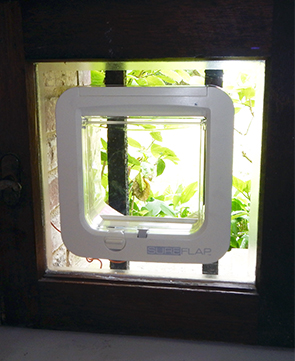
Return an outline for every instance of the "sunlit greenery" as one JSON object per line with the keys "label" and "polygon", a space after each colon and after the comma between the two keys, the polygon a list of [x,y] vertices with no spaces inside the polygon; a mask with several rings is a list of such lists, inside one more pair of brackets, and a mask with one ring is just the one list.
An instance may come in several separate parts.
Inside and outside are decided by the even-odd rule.
{"label": "sunlit greenery", "polygon": [[[165,172],[167,163],[171,162],[177,165],[179,161],[176,149],[172,149],[163,144],[163,139],[161,131],[156,130],[150,125],[151,129],[145,129],[150,142],[145,146],[132,137],[128,138],[129,208],[130,215],[141,216],[168,217],[194,217],[194,212],[188,203],[198,190],[198,181],[187,184],[180,184],[174,189],[169,185],[161,192],[153,187],[152,178],[161,177]],[[251,181],[233,176],[233,188],[230,248],[248,248],[249,230],[249,215],[251,200]],[[204,76],[201,71],[193,70],[132,70],[126,72],[126,86],[141,86],[198,85],[204,84]],[[255,98],[255,85],[248,74],[240,73],[238,81],[234,84],[226,86],[225,90],[231,97],[233,101],[236,115],[235,126],[235,132],[246,138],[254,116]],[[107,167],[107,146],[106,139],[101,138],[102,150],[101,154],[102,170],[101,178],[106,194],[105,201],[108,197]],[[91,71],[92,86],[104,86],[105,71]],[[248,111],[247,122],[238,119],[238,114],[241,110]],[[132,149],[136,149],[141,155],[136,157],[132,156]],[[252,162],[243,150],[242,155],[248,162]]]}

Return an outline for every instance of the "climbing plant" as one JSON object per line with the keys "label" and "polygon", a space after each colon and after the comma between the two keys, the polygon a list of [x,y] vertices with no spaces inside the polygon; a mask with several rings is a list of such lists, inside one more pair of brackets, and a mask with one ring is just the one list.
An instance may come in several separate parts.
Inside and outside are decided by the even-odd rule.
{"label": "climbing plant", "polygon": [[[172,149],[163,144],[162,132],[151,124],[138,124],[147,134],[148,140],[145,145],[133,138],[128,136],[129,208],[130,215],[137,216],[170,217],[195,217],[195,210],[191,208],[190,201],[198,190],[198,181],[187,184],[178,184],[174,189],[168,184],[165,190],[160,192],[153,184],[154,179],[162,176],[165,172],[168,163],[177,165],[179,161],[176,149]],[[249,230],[249,215],[251,200],[251,184],[250,180],[233,176],[233,189],[231,223],[231,233],[230,248],[248,248]],[[199,85],[204,84],[204,74],[196,70],[131,70],[126,72],[126,86],[140,86]],[[245,137],[248,133],[254,116],[255,98],[255,83],[251,82],[250,74],[240,73],[239,78],[235,84],[226,86],[226,90],[233,100],[236,116],[242,109],[248,111],[247,124],[243,124],[243,131],[239,127],[239,121],[235,123],[235,132]],[[101,177],[102,184],[105,189],[105,197],[106,203],[108,198],[107,163],[107,139],[101,136],[101,160],[102,164]],[[104,86],[105,71],[91,71],[91,86]],[[249,163],[253,162],[248,157],[246,153],[242,151],[242,155]]]}

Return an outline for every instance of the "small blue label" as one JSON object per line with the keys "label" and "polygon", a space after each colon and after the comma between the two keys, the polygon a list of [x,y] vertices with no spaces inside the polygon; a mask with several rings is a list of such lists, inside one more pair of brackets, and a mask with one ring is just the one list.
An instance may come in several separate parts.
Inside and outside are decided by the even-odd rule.
{"label": "small blue label", "polygon": [[152,255],[167,255],[180,256],[182,253],[182,251],[180,247],[172,247],[154,246],[148,246],[147,249],[147,254]]}

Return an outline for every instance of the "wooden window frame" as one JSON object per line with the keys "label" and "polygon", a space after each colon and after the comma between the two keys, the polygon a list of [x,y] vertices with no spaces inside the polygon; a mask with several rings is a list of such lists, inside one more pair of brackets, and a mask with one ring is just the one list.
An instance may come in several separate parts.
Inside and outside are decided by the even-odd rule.
{"label": "wooden window frame", "polygon": [[[293,24],[292,1],[274,1],[274,12],[271,0],[247,1],[219,0],[205,4],[201,1],[184,0],[181,5],[175,0],[162,2],[148,5],[145,12],[154,17],[153,27],[146,26],[139,3],[134,1],[120,3],[114,0],[98,3],[88,0],[82,3],[76,0],[67,6],[60,2],[12,1],[0,3],[0,75],[0,102],[3,119],[1,125],[3,154],[11,152],[21,155],[23,191],[21,201],[15,208],[8,207],[0,199],[0,277],[0,310],[3,323],[34,327],[208,340],[292,347],[294,340],[294,275],[293,214],[293,126]],[[33,65],[34,61],[94,59],[168,59],[173,57],[178,59],[237,57],[266,60],[266,75],[259,220],[257,276],[255,285],[202,281],[175,284],[140,281],[133,282],[102,279],[94,275],[85,277],[75,274],[46,274],[41,189],[38,148],[39,141]],[[93,13],[104,8],[104,17],[98,24]],[[218,31],[212,32],[213,19]],[[170,29],[178,29],[172,38]],[[162,23],[163,10],[168,14]],[[91,19],[85,25],[84,18]]]}

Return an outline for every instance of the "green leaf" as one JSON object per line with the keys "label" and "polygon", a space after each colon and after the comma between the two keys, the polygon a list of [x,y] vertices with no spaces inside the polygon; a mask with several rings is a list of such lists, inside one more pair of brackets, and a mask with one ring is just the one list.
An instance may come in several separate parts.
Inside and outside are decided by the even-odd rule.
{"label": "green leaf", "polygon": [[239,99],[241,100],[245,97],[247,99],[251,99],[251,98],[255,97],[255,93],[256,93],[254,88],[250,87],[246,87],[248,88],[244,88],[238,89],[238,91]]}
{"label": "green leaf", "polygon": [[92,70],[91,73],[91,86],[104,86],[105,73],[104,71],[100,71]]}
{"label": "green leaf", "polygon": [[165,199],[165,196],[163,195],[159,195],[161,196],[155,196],[155,199],[162,201],[166,200]]}
{"label": "green leaf", "polygon": [[[251,185],[251,180],[245,181],[245,182],[238,178],[234,176],[232,178],[232,183],[233,187],[237,189],[242,195],[250,201],[251,195],[250,197]],[[238,194],[236,191],[235,196]]]}
{"label": "green leaf", "polygon": [[162,138],[161,132],[150,132],[150,134],[154,140],[155,139],[157,141],[162,142],[163,139]]}
{"label": "green leaf", "polygon": [[171,186],[169,185],[165,190],[163,193],[165,196],[170,195],[173,193]]}
{"label": "green leaf", "polygon": [[140,86],[148,86],[148,81],[144,78],[136,78],[138,79],[134,79],[136,83]]}
{"label": "green leaf", "polygon": [[170,84],[174,84],[176,83],[175,80],[174,80],[171,78],[167,76],[163,75],[159,75],[157,76],[165,82],[165,83]]}
{"label": "green leaf", "polygon": [[175,209],[180,203],[180,200],[181,196],[177,194],[175,196],[174,194],[173,201],[173,205]]}
{"label": "green leaf", "polygon": [[161,209],[161,201],[157,200],[154,200],[150,202],[147,202],[145,207],[148,209],[150,215],[152,216],[156,216],[160,213]]}
{"label": "green leaf", "polygon": [[238,218],[242,218],[247,220],[249,219],[249,215],[247,211],[235,211],[231,213],[231,220],[234,220]]}
{"label": "green leaf", "polygon": [[175,217],[175,214],[171,208],[164,203],[162,202],[160,205],[161,210],[167,215],[170,216]]}
{"label": "green leaf", "polygon": [[140,166],[140,161],[128,154],[128,163],[135,165]]}
{"label": "green leaf", "polygon": [[245,182],[245,186],[244,191],[248,194],[250,194],[251,190],[251,180],[249,180]]}
{"label": "green leaf", "polygon": [[106,152],[101,152],[101,161],[103,162],[107,162],[108,161],[108,157]]}
{"label": "green leaf", "polygon": [[171,70],[161,70],[161,73],[172,79],[176,82],[178,82],[178,83],[182,81],[182,77],[175,71]]}
{"label": "green leaf", "polygon": [[184,189],[184,186],[181,184],[180,184],[177,189],[175,193],[180,195]]}
{"label": "green leaf", "polygon": [[180,216],[182,217],[180,218],[185,218],[189,216],[190,214],[189,207],[183,207],[181,210]]}
{"label": "green leaf", "polygon": [[182,78],[186,83],[189,83],[191,79],[190,75],[184,70],[175,70]]}
{"label": "green leaf", "polygon": [[232,183],[233,187],[235,187],[238,191],[242,193],[245,190],[246,186],[245,182],[238,178],[234,176],[232,178]]}
{"label": "green leaf", "polygon": [[247,80],[249,76],[247,75],[249,74],[244,73],[242,74],[241,75],[241,79],[242,83],[245,83]]}
{"label": "green leaf", "polygon": [[141,126],[145,129],[150,130],[151,129],[155,129],[156,127],[156,126],[148,124],[142,124],[139,126]]}
{"label": "green leaf", "polygon": [[230,247],[233,248],[239,248],[239,244],[236,239],[236,237],[232,236],[231,235],[230,242]]}
{"label": "green leaf", "polygon": [[248,247],[249,241],[249,235],[247,234],[243,235],[242,237],[240,245],[240,248],[245,249],[249,248]]}
{"label": "green leaf", "polygon": [[174,152],[170,149],[166,147],[163,147],[157,144],[153,144],[151,147],[151,153],[152,153],[154,157],[158,158],[161,157],[171,160],[173,163],[178,164],[176,163],[180,160],[179,159]]}
{"label": "green leaf", "polygon": [[235,235],[237,235],[238,231],[238,226],[237,222],[238,224],[237,220],[231,220],[231,233]]}
{"label": "green leaf", "polygon": [[151,149],[151,151],[154,157],[158,158],[159,156],[163,156],[164,154],[165,148],[157,144],[152,144]]}
{"label": "green leaf", "polygon": [[142,147],[140,143],[133,139],[129,137],[128,138],[128,145],[132,146],[133,147],[141,149]]}
{"label": "green leaf", "polygon": [[238,94],[240,101],[245,97],[244,90],[245,89],[243,89],[239,91]]}
{"label": "green leaf", "polygon": [[133,212],[134,210],[139,211],[139,208],[136,202],[131,197],[129,201],[130,201],[130,202],[129,206],[131,210],[132,206],[133,206]]}
{"label": "green leaf", "polygon": [[145,78],[148,84],[148,86],[164,86],[165,84],[163,80],[156,76],[152,75],[153,76],[149,76]]}
{"label": "green leaf", "polygon": [[140,216],[147,216],[149,212],[147,209],[143,209],[138,212]]}
{"label": "green leaf", "polygon": [[135,179],[138,185],[141,192],[145,189],[147,185],[146,184],[144,181],[144,180],[141,173],[137,173],[139,174],[135,177]]}
{"label": "green leaf", "polygon": [[163,159],[159,158],[157,164],[157,176],[159,176],[164,172],[166,165]]}
{"label": "green leaf", "polygon": [[139,77],[140,73],[141,75],[141,70],[130,70],[125,73],[127,73],[127,77],[131,76],[138,77]]}
{"label": "green leaf", "polygon": [[232,211],[238,211],[243,210],[244,212],[245,208],[245,204],[239,200],[240,199],[234,197],[232,200]]}
{"label": "green leaf", "polygon": [[[186,71],[191,77],[194,76],[201,77],[201,74],[195,69],[192,70],[188,69]],[[204,79],[204,76],[203,77]]]}
{"label": "green leaf", "polygon": [[107,142],[102,138],[101,137],[101,142],[104,149],[107,150]]}
{"label": "green leaf", "polygon": [[256,93],[254,88],[250,87],[249,87],[245,89],[244,92],[245,96],[247,99],[255,97],[255,93]]}
{"label": "green leaf", "polygon": [[182,204],[187,202],[193,197],[196,192],[197,186],[198,186],[198,182],[193,182],[185,188],[181,194],[180,199],[180,203]]}
{"label": "green leaf", "polygon": [[102,186],[106,189],[107,189],[108,185],[108,176],[105,174],[103,174],[101,181]]}

